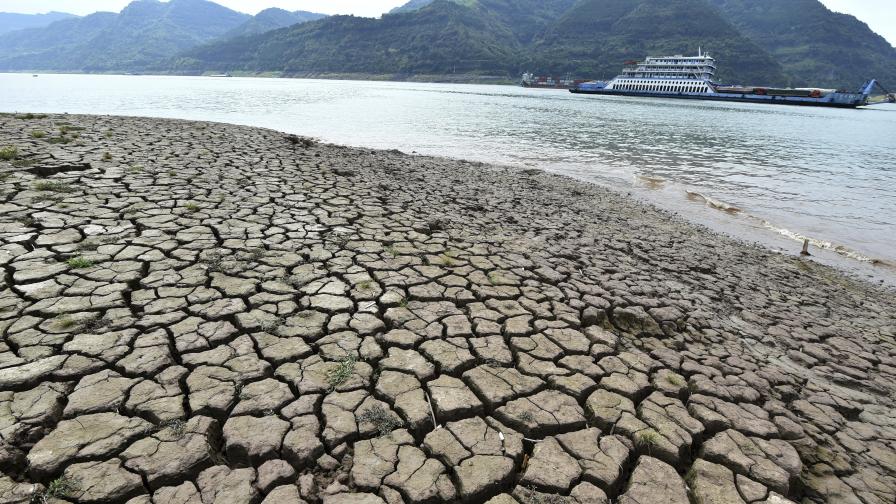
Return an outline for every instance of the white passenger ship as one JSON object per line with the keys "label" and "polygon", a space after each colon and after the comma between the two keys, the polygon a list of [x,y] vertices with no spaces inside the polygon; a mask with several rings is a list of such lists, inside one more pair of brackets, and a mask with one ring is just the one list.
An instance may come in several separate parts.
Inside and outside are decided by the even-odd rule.
{"label": "white passenger ship", "polygon": [[716,71],[715,60],[708,54],[704,54],[700,50],[697,57],[687,57],[680,55],[656,58],[648,57],[642,62],[631,61],[626,63],[622,74],[606,84],[605,89],[610,90],[654,92],[659,93],[711,93],[715,92],[712,82]]}
{"label": "white passenger ship", "polygon": [[881,88],[888,101],[896,101],[896,97],[881,87],[876,80],[869,80],[856,92],[815,88],[776,88],[756,86],[730,86],[717,83],[713,81],[717,69],[715,59],[698,49],[698,56],[684,56],[648,57],[643,61],[630,61],[625,63],[622,74],[607,82],[591,81],[576,85],[570,92],[582,94],[636,96],[723,101],[853,108],[869,104],[869,97],[876,87]]}

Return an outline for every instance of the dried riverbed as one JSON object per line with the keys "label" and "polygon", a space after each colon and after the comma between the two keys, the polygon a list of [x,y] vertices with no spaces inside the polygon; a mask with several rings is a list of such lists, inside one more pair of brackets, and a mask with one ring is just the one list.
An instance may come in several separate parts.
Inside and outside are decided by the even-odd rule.
{"label": "dried riverbed", "polygon": [[822,266],[730,240],[594,185],[546,174],[457,161],[327,145],[269,130],[209,123],[116,117],[3,115],[0,126],[0,502],[255,503],[540,503],[711,504],[811,502],[890,504],[896,499],[896,305],[889,294]]}

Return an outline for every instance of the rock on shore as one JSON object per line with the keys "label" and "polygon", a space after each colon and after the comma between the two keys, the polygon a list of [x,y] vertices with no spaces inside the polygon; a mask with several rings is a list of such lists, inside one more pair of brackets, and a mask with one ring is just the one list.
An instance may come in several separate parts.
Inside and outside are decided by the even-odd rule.
{"label": "rock on shore", "polygon": [[892,504],[896,499],[896,307],[892,295],[800,258],[779,255],[722,237],[603,188],[536,171],[330,145],[269,130],[209,123],[116,117],[1,115],[0,137],[0,502],[241,503],[670,503],[831,503]]}

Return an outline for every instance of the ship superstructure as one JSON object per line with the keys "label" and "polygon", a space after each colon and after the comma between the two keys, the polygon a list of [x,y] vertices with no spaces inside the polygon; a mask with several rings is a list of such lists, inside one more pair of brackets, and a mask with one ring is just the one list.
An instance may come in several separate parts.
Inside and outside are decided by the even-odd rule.
{"label": "ship superstructure", "polygon": [[698,56],[687,57],[680,55],[656,58],[648,57],[643,61],[629,61],[625,63],[622,74],[605,85],[607,90],[656,92],[661,93],[710,93],[715,92],[712,81],[716,71],[715,59],[699,50]]}

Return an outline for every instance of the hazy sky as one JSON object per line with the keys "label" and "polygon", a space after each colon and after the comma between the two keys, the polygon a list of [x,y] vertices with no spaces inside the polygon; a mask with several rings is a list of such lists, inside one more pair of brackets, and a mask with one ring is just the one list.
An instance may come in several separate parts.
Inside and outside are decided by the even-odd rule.
{"label": "hazy sky", "polygon": [[[406,0],[215,0],[219,3],[240,11],[254,14],[265,8],[274,6],[292,10],[305,10],[330,14],[353,14],[361,16],[376,16],[406,2]],[[896,47],[896,9],[893,8],[894,0],[820,0],[833,10],[852,14],[869,24],[875,31],[884,36]],[[0,0],[0,12],[18,12],[35,13],[53,10],[85,15],[99,10],[119,12],[130,0]]]}

